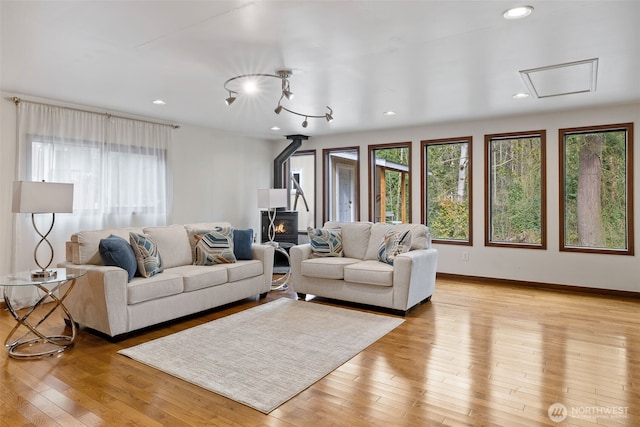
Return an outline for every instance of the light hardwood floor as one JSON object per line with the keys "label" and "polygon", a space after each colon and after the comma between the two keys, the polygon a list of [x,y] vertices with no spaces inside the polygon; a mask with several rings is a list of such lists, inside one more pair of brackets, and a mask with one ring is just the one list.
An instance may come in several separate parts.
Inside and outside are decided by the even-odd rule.
{"label": "light hardwood floor", "polygon": [[[294,298],[292,293],[272,293],[264,300],[253,299],[111,343],[82,329],[74,347],[60,356],[28,361],[9,359],[5,350],[0,348],[0,425],[13,426],[127,426],[415,426],[448,425],[498,426],[573,425],[639,426],[640,418],[640,300],[618,297],[532,289],[501,284],[465,282],[438,279],[432,301],[414,309],[406,318],[406,322],[329,375],[267,415],[116,354],[118,350],[234,313],[279,298]],[[569,417],[557,424],[548,415],[549,406],[556,403],[565,405]],[[8,312],[0,312],[2,341],[14,323]]]}

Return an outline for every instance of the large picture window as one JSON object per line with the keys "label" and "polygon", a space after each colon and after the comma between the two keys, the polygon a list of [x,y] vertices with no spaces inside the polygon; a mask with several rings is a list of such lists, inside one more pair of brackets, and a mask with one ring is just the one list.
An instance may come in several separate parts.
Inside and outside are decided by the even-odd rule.
{"label": "large picture window", "polygon": [[565,129],[559,129],[561,178],[560,187],[561,219],[560,228],[560,250],[566,251],[589,252],[633,255],[633,162],[633,123]]}
{"label": "large picture window", "polygon": [[422,187],[423,193],[422,213],[424,223],[429,227],[433,240],[439,243],[464,244],[472,245],[472,205],[471,188],[472,164],[471,160],[472,146],[472,137],[422,141],[422,149],[423,155],[421,164],[423,183]]}
{"label": "large picture window", "polygon": [[[127,146],[119,144],[105,144],[91,141],[59,140],[53,138],[33,135],[27,153],[31,160],[27,164],[28,170],[27,179],[33,181],[49,180],[47,181],[74,183],[74,214],[102,214],[130,216],[133,212],[137,215],[156,214],[166,215],[164,179],[166,166],[166,150],[146,147]],[[137,173],[144,170],[144,175]]]}
{"label": "large picture window", "polygon": [[546,182],[545,153],[546,131],[537,131],[489,135],[485,135],[485,246],[503,246],[542,249],[546,249],[546,195],[545,190]]}
{"label": "large picture window", "polygon": [[370,209],[370,217],[374,222],[411,223],[410,210],[410,175],[411,153],[411,142],[401,143],[374,145],[369,145],[370,173],[370,195],[369,199]]}

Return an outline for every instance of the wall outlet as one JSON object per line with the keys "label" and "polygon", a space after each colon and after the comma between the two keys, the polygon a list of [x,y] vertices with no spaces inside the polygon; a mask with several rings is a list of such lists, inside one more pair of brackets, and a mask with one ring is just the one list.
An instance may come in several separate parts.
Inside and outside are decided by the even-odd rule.
{"label": "wall outlet", "polygon": [[461,257],[462,257],[463,262],[464,261],[469,261],[469,253],[467,252],[463,252]]}

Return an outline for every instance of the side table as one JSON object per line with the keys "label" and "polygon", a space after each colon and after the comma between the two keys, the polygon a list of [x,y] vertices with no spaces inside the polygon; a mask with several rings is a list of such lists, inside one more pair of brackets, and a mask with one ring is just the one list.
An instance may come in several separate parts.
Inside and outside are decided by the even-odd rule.
{"label": "side table", "polygon": [[[10,357],[23,359],[38,358],[48,355],[53,355],[64,351],[74,343],[77,331],[77,327],[70,313],[63,303],[65,299],[74,287],[76,279],[86,274],[86,270],[58,268],[53,270],[58,273],[54,277],[33,279],[30,271],[10,274],[0,278],[0,286],[3,286],[3,292],[4,300],[9,311],[17,323],[9,333],[4,343],[8,350]],[[25,313],[20,315],[11,303],[10,294],[11,288],[33,286],[42,294],[34,305],[25,309]],[[63,312],[64,320],[71,328],[71,335],[46,335],[38,329],[58,308]],[[23,326],[26,331],[16,339],[13,338]],[[56,295],[65,285],[69,285],[62,295]],[[51,306],[42,306],[50,301]],[[38,310],[41,306],[43,310]],[[44,309],[44,314],[40,314]]]}

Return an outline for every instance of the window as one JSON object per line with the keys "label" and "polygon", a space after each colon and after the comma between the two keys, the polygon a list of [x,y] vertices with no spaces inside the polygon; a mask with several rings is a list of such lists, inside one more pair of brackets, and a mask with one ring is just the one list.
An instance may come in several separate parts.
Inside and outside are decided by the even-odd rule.
{"label": "window", "polygon": [[472,205],[471,188],[472,164],[471,160],[472,146],[472,136],[460,138],[422,141],[422,150],[423,154],[422,163],[423,191],[422,214],[424,223],[429,227],[433,240],[439,243],[464,244],[472,245]]}
{"label": "window", "polygon": [[170,147],[172,127],[168,125],[39,103],[21,101],[18,106],[19,179],[74,183],[74,215],[62,215],[56,219],[56,231],[68,236],[79,230],[160,225],[166,224],[169,214],[168,196],[167,160]]}
{"label": "window", "polygon": [[370,173],[369,192],[370,218],[376,222],[407,223],[411,222],[410,211],[410,180],[411,142],[399,143],[376,145],[369,145]]}
{"label": "window", "polygon": [[485,135],[485,246],[503,246],[542,249],[546,249],[546,187],[545,150],[546,130],[527,132],[489,135]]}
{"label": "window", "polygon": [[324,204],[325,208],[324,217],[326,221],[353,222],[359,220],[359,147],[347,147],[345,148],[327,149],[323,150],[324,174],[325,179],[324,188]]}
{"label": "window", "polygon": [[[28,148],[28,154],[32,161],[28,163],[28,179],[34,181],[42,180],[74,183],[74,210],[75,214],[107,213],[111,215],[150,214],[166,214],[164,184],[158,186],[158,182],[164,183],[166,164],[166,150],[113,144],[105,144],[89,141],[57,140],[36,136],[30,136],[31,144]],[[143,175],[146,179],[137,179]]]}
{"label": "window", "polygon": [[632,190],[633,174],[633,123],[565,129],[559,129],[560,153],[560,201],[561,211],[560,234],[560,250],[567,251],[633,255],[633,194]]}
{"label": "window", "polygon": [[307,227],[316,227],[315,210],[315,150],[302,150],[294,153],[289,160],[289,166],[291,179],[289,187],[290,189],[290,202],[291,210],[298,212],[298,232],[306,232]]}

